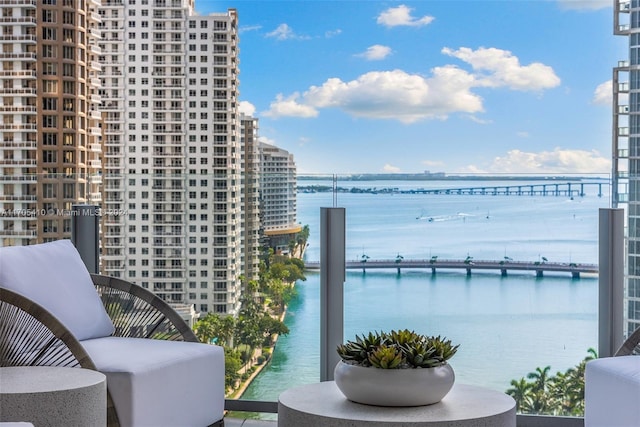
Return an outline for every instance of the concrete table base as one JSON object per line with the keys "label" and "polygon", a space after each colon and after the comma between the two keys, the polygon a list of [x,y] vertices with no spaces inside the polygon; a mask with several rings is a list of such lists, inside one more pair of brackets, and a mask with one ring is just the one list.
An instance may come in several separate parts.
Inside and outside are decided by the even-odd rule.
{"label": "concrete table base", "polygon": [[107,397],[106,378],[103,374],[96,371],[78,368],[48,367],[2,367],[0,371],[0,421],[8,422],[31,421],[36,427],[49,426],[70,427],[68,426],[106,426],[106,403]]}
{"label": "concrete table base", "polygon": [[441,427],[516,427],[515,401],[509,396],[499,392],[475,386],[456,384],[448,395],[440,402],[432,405],[415,407],[382,407],[365,405],[348,401],[336,386],[334,381],[295,387],[284,392],[279,396],[278,427],[314,427],[318,426],[345,427],[414,427],[418,426]]}

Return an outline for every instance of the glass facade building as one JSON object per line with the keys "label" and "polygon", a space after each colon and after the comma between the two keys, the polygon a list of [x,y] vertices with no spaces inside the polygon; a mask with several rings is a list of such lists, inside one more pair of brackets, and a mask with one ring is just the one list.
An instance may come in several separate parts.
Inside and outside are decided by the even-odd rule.
{"label": "glass facade building", "polygon": [[639,0],[626,1],[614,0],[614,34],[629,38],[629,58],[619,61],[613,71],[612,88],[613,92],[612,151],[612,206],[626,208],[627,252],[625,318],[625,335],[640,327],[640,4]]}

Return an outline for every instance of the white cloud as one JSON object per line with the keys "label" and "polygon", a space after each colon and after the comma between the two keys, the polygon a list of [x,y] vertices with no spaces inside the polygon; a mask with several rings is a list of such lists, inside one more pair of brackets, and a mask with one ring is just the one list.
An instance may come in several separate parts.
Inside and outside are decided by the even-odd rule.
{"label": "white cloud", "polygon": [[399,167],[393,166],[389,164],[385,164],[382,169],[383,172],[390,173],[398,173],[402,170]]}
{"label": "white cloud", "polygon": [[405,5],[402,5],[390,8],[380,13],[380,14],[377,18],[377,23],[388,27],[403,26],[422,26],[430,24],[435,19],[431,16],[426,15],[420,18],[416,18],[410,15],[413,9]]}
{"label": "white cloud", "polygon": [[240,101],[238,106],[239,112],[249,116],[254,116],[256,108],[253,104],[247,101]]}
{"label": "white cloud", "polygon": [[455,50],[446,47],[442,49],[442,53],[459,59],[470,64],[474,70],[487,73],[476,75],[480,85],[490,87],[506,86],[513,90],[526,91],[537,91],[555,87],[560,84],[560,80],[555,74],[551,67],[538,62],[527,65],[521,65],[518,57],[514,56],[510,51],[494,48],[480,48],[475,50],[465,47]]}
{"label": "white cloud", "polygon": [[339,29],[335,29],[337,30],[330,30],[325,32],[325,37],[327,38],[331,38],[341,34],[343,30]]}
{"label": "white cloud", "polygon": [[260,142],[265,143],[271,145],[275,145],[275,140],[272,139],[265,136],[259,136],[258,139]]}
{"label": "white cloud", "polygon": [[409,74],[401,70],[369,72],[352,81],[344,82],[337,78],[331,78],[320,86],[312,86],[303,96],[304,102],[315,109],[320,108],[339,108],[356,117],[396,119],[406,124],[427,118],[436,118],[445,119],[448,114],[459,111],[473,113],[482,111],[482,99],[468,90],[473,85],[473,77],[466,72],[455,67],[448,66],[435,68],[432,77],[428,78],[415,74]]}
{"label": "white cloud", "polygon": [[489,124],[493,123],[493,121],[489,119],[482,119],[474,115],[467,115],[467,118],[470,120],[479,124]]}
{"label": "white cloud", "polygon": [[398,120],[404,123],[410,123],[425,119],[445,119],[452,113],[467,113],[470,119],[480,123],[491,123],[478,118],[473,115],[484,111],[482,98],[472,91],[478,87],[505,87],[521,91],[539,91],[559,85],[560,81],[551,68],[541,63],[534,63],[526,66],[520,65],[519,59],[510,52],[494,48],[473,50],[465,47],[455,51],[444,47],[443,53],[458,58],[471,65],[472,73],[451,64],[433,68],[430,76],[408,73],[402,70],[368,72],[351,81],[343,81],[339,78],[330,78],[319,86],[312,86],[302,94],[296,93],[286,98],[281,95],[273,102],[267,114],[274,117],[288,115],[300,117],[316,117],[320,108],[337,108],[355,117]]}
{"label": "white cloud", "polygon": [[241,26],[239,29],[239,33],[243,33],[252,31],[256,31],[262,29],[262,26],[260,25],[254,25],[250,26]]}
{"label": "white cloud", "polygon": [[603,157],[597,150],[575,150],[556,148],[552,151],[532,152],[526,152],[515,149],[508,152],[502,157],[497,157],[486,167],[470,165],[458,172],[473,173],[533,173],[537,174],[582,173],[610,173],[611,163],[609,158]]}
{"label": "white cloud", "polygon": [[302,147],[304,146],[312,140],[308,137],[302,136],[298,138],[298,145]]}
{"label": "white cloud", "polygon": [[529,132],[525,131],[520,131],[516,132],[516,135],[521,138],[529,138],[531,136]]}
{"label": "white cloud", "polygon": [[420,162],[422,163],[421,164],[427,167],[433,168],[438,167],[442,167],[444,166],[444,162],[440,161],[424,160]]}
{"label": "white cloud", "polygon": [[376,45],[369,46],[365,52],[355,55],[364,58],[368,60],[381,60],[386,58],[392,51],[390,47],[376,44]]}
{"label": "white cloud", "polygon": [[613,95],[612,92],[613,88],[612,83],[612,79],[597,86],[594,92],[594,95],[592,99],[593,104],[609,106],[612,105],[612,99]]}
{"label": "white cloud", "polygon": [[308,39],[309,37],[307,36],[296,34],[291,27],[284,23],[278,26],[275,30],[268,33],[265,36],[269,38],[274,38],[277,40],[290,40],[295,39],[299,40]]}
{"label": "white cloud", "polygon": [[318,111],[311,106],[302,104],[297,101],[301,97],[297,92],[286,98],[282,94],[278,94],[275,101],[270,104],[270,109],[262,114],[265,116],[275,118],[287,116],[309,118],[318,116]]}
{"label": "white cloud", "polygon": [[579,10],[595,10],[610,7],[612,6],[612,2],[609,0],[558,0],[560,7],[564,9]]}

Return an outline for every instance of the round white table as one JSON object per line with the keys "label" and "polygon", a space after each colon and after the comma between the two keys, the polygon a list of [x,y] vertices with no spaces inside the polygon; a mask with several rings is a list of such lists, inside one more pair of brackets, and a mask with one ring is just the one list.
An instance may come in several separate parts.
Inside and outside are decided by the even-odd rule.
{"label": "round white table", "polygon": [[516,427],[516,411],[514,399],[504,393],[472,385],[455,384],[453,388],[441,402],[432,405],[413,407],[384,407],[364,405],[347,400],[337,387],[333,381],[329,381],[292,388],[280,394],[278,408],[278,427],[320,427],[387,427],[391,426],[414,427]]}
{"label": "round white table", "polygon": [[0,421],[15,422],[30,422],[37,426],[58,426],[62,427],[73,426],[106,426],[106,412],[107,392],[105,375],[99,372],[82,368],[48,367],[0,367]]}

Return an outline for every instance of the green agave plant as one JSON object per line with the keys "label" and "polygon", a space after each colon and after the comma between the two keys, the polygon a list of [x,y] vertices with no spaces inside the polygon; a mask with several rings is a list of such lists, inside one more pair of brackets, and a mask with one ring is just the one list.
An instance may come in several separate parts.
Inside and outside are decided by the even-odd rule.
{"label": "green agave plant", "polygon": [[387,369],[429,368],[444,365],[449,359],[455,355],[459,345],[453,345],[450,340],[439,336],[426,336],[404,329],[404,330],[385,332],[371,332],[361,337],[356,334],[355,341],[349,341],[337,347],[337,352],[345,363],[366,367],[373,367]]}

